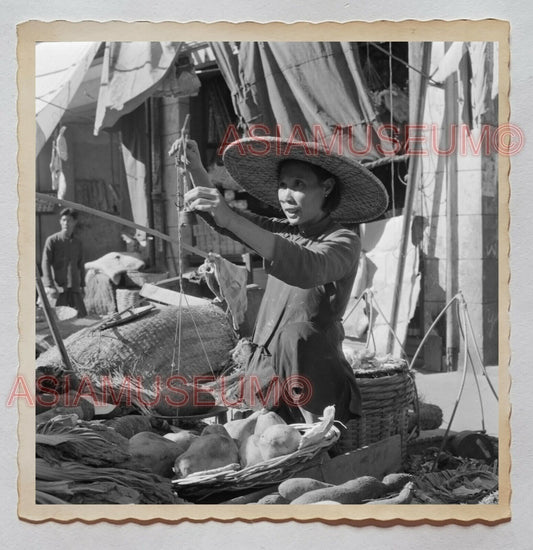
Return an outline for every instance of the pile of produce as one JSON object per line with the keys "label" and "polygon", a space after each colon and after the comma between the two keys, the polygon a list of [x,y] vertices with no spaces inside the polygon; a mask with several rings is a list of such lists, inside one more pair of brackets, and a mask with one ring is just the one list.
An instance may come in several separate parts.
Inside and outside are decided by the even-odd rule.
{"label": "pile of produce", "polygon": [[376,369],[391,369],[398,368],[402,369],[406,367],[407,361],[389,354],[378,355],[375,351],[365,348],[358,350],[352,350],[345,352],[346,357],[351,366],[354,371],[366,371]]}
{"label": "pile of produce", "polygon": [[[46,408],[36,416],[37,501],[45,503],[182,503],[180,486],[171,482],[188,480],[193,487],[198,477],[214,475],[224,470],[241,471],[304,453],[306,449],[318,450],[327,441],[335,442],[330,433],[339,434],[333,427],[334,407],[326,409],[323,422],[307,427],[303,435],[297,426],[287,425],[275,412],[257,411],[246,419],[230,421],[226,425],[197,423],[187,429],[170,424],[164,419],[134,413],[114,418],[94,419],[95,411],[91,403],[81,397],[75,406],[66,395],[61,395],[53,407]],[[194,497],[194,489],[185,493]]]}
{"label": "pile of produce", "polygon": [[442,450],[442,437],[436,436],[418,442],[414,441],[405,465],[406,471],[415,475],[415,483],[413,503],[422,504],[489,504],[498,502],[498,468],[497,447],[495,438],[488,438],[485,440],[495,439],[493,453],[489,454],[484,458],[477,458],[470,456],[463,452],[463,457],[460,449],[455,449],[454,440],[456,436],[451,436]]}

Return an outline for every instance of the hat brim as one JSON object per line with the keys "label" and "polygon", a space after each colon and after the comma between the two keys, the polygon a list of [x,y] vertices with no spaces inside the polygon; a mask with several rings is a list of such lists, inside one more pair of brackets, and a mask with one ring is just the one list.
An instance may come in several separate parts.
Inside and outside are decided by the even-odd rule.
{"label": "hat brim", "polygon": [[310,163],[319,166],[334,175],[340,188],[340,200],[338,205],[331,213],[332,217],[341,222],[348,223],[360,223],[373,220],[384,213],[388,205],[388,194],[380,180],[353,158],[328,151],[318,143],[298,142],[269,137],[243,138],[228,145],[223,154],[225,167],[238,184],[257,199],[275,208],[279,208],[278,191],[277,186],[280,162],[287,160],[296,160]]}

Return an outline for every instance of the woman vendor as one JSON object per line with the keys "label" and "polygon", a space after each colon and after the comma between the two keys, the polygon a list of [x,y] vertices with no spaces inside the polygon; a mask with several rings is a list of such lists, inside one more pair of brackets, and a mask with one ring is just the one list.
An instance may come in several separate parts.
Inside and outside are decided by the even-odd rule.
{"label": "woman vendor", "polygon": [[[258,199],[283,211],[285,219],[270,218],[231,209],[216,188],[212,186],[201,161],[197,145],[192,139],[186,142],[187,163],[196,186],[184,196],[185,208],[197,212],[219,232],[243,243],[264,258],[268,279],[253,333],[253,350],[246,367],[244,398],[252,407],[261,404],[253,398],[258,395],[276,397],[268,406],[290,422],[314,422],[328,405],[335,405],[337,420],[346,421],[360,414],[361,404],[355,376],[342,351],[343,330],[342,321],[356,274],[361,244],[355,233],[341,226],[339,222],[358,223],[376,218],[387,208],[388,196],[381,182],[355,160],[325,151],[315,143],[288,142],[274,138],[245,138],[229,145],[224,152],[224,164],[231,175],[245,190]],[[282,396],[267,391],[273,380],[292,383],[283,385],[285,392]]]}

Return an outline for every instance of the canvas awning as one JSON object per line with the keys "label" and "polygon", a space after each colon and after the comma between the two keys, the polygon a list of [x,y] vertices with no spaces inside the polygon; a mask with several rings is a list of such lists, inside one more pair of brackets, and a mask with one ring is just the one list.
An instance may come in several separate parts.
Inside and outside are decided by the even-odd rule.
{"label": "canvas awning", "polygon": [[63,42],[44,42],[36,44],[35,59],[36,131],[36,154],[38,154],[52,133],[64,114],[87,72],[101,43],[99,42],[71,42],[67,44]]}
{"label": "canvas awning", "polygon": [[107,42],[104,56],[101,83],[98,98],[94,129],[94,134],[98,135],[101,129],[113,127],[120,117],[133,111],[140,105],[154,92],[171,68],[184,42]]}
{"label": "canvas awning", "polygon": [[[374,131],[368,139],[367,128],[377,130],[377,120],[359,62],[358,46],[354,43],[328,42],[212,42],[211,46],[215,54],[216,59],[232,95],[235,110],[240,118],[242,129],[248,131],[253,124],[262,124],[268,128],[270,135],[275,135],[277,125],[281,137],[298,139],[301,127],[304,139],[317,139],[317,131],[329,141],[338,131],[344,142],[349,138],[357,151],[364,151],[360,158],[375,160],[381,156],[374,146],[380,141]],[[384,150],[390,148],[390,143],[383,143]]]}

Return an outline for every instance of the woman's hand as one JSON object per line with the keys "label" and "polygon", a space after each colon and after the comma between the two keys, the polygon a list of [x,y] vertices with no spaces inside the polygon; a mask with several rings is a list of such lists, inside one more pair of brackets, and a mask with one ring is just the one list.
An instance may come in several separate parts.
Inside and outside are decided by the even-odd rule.
{"label": "woman's hand", "polygon": [[203,167],[199,150],[197,143],[193,140],[179,137],[172,145],[168,153],[169,157],[175,154],[181,154],[184,146],[185,150],[187,162],[187,168],[194,172],[199,170],[203,170]]}
{"label": "woman's hand", "polygon": [[212,215],[217,225],[221,227],[227,227],[232,217],[236,215],[230,208],[218,190],[214,188],[202,187],[196,187],[184,194],[184,203],[186,208],[190,211],[208,212]]}

